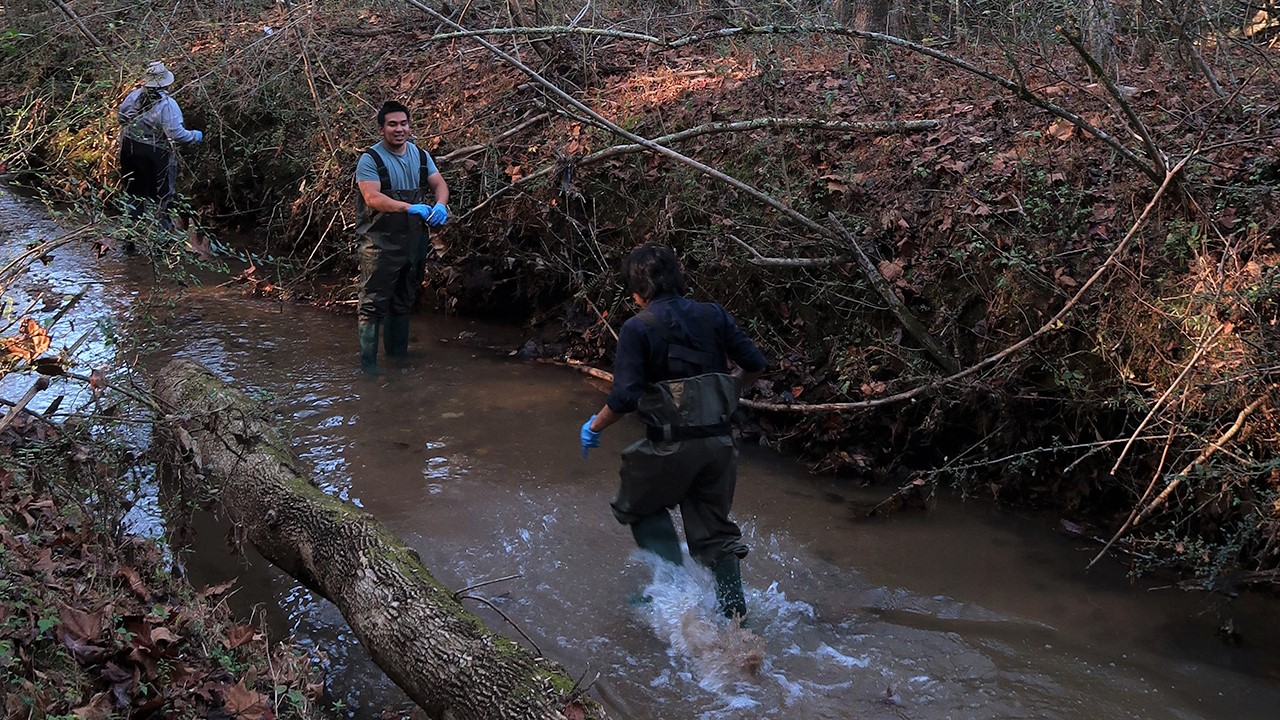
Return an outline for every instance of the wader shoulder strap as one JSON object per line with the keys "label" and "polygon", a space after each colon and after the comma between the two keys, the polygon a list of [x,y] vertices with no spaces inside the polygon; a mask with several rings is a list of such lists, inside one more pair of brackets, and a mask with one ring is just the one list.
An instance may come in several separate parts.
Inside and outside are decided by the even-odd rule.
{"label": "wader shoulder strap", "polygon": [[420,156],[420,168],[419,191],[425,193],[428,186],[429,168],[429,163],[428,156],[425,150],[418,148]]}
{"label": "wader shoulder strap", "polygon": [[376,167],[381,185],[380,189],[383,194],[389,194],[392,190],[389,171],[382,157],[372,148],[366,148],[362,153],[371,157]]}

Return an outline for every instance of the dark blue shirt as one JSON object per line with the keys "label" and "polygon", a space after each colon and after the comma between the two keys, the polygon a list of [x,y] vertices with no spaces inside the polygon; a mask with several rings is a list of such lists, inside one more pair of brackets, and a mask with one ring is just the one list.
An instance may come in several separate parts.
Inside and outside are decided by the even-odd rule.
{"label": "dark blue shirt", "polygon": [[[639,314],[627,320],[621,328],[614,368],[612,390],[607,400],[608,407],[616,413],[628,413],[635,410],[640,397],[648,384],[713,372],[729,373],[728,359],[747,372],[759,372],[766,368],[766,359],[749,337],[739,329],[730,315],[718,304],[697,302],[678,296],[665,296],[651,301],[647,309],[666,330],[665,334]],[[671,342],[711,354],[710,367],[677,369],[668,367],[668,347]]]}

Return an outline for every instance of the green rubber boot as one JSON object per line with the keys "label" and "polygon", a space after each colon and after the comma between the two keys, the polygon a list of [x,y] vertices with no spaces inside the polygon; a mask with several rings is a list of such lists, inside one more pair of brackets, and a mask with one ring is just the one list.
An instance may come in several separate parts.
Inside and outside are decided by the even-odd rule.
{"label": "green rubber boot", "polygon": [[380,323],[362,320],[358,323],[358,329],[360,345],[360,363],[362,371],[368,375],[381,375],[384,371],[377,366],[378,335]]}
{"label": "green rubber boot", "polygon": [[669,513],[664,510],[630,525],[636,544],[642,549],[654,553],[664,560],[675,565],[683,565],[683,554],[681,550],[678,537]]}
{"label": "green rubber boot", "polygon": [[737,618],[745,622],[747,611],[740,573],[740,559],[735,555],[731,554],[719,560],[713,568],[717,600],[720,610],[724,616],[730,619]]}
{"label": "green rubber boot", "polygon": [[387,317],[384,323],[384,346],[387,357],[408,357],[409,327],[409,314],[400,315],[392,314]]}

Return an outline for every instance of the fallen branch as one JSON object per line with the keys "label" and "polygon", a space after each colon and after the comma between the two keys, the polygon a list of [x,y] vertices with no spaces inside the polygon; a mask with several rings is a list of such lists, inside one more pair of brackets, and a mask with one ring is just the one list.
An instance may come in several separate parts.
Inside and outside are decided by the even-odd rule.
{"label": "fallen branch", "polygon": [[854,251],[854,258],[873,288],[887,304],[899,322],[911,335],[924,344],[927,351],[940,366],[950,373],[959,372],[959,364],[927,330],[919,320],[906,308],[905,304],[853,236],[831,214],[828,218],[834,231],[843,237],[846,242]]}
{"label": "fallen branch", "polygon": [[101,49],[103,44],[89,29],[77,14],[62,0],[52,0],[53,4],[74,24],[77,29],[91,44],[96,49]]}
{"label": "fallen branch", "polygon": [[8,428],[22,412],[33,398],[40,392],[48,388],[50,383],[47,377],[39,376],[36,380],[23,396],[0,418],[0,432]]}
{"label": "fallen branch", "polygon": [[1094,57],[1086,49],[1080,39],[1060,26],[1057,30],[1077,52],[1115,100],[1141,140],[1151,163],[1162,172],[1168,172],[1167,158],[1157,147],[1148,129],[1116,86]]}
{"label": "fallen branch", "polygon": [[785,412],[839,412],[860,410],[912,400],[968,377],[996,364],[1028,346],[1047,333],[1062,326],[1062,321],[1066,316],[1124,251],[1169,187],[1174,177],[1196,154],[1192,153],[1181,160],[1170,170],[1165,180],[1145,207],[1141,215],[1103,263],[1080,287],[1055,315],[1035,331],[1022,340],[957,373],[891,396],[861,401],[813,404],[777,403],[745,400],[739,401],[743,406],[761,410]]}
{"label": "fallen branch", "polygon": [[841,256],[818,258],[785,258],[767,257],[763,255],[752,246],[730,233],[728,237],[753,255],[751,263],[758,266],[805,267],[816,267],[847,264],[854,261],[853,257]]}
{"label": "fallen branch", "polygon": [[436,162],[448,162],[465,157],[480,151],[493,144],[504,140],[516,134],[530,126],[549,117],[549,113],[544,112],[528,119],[512,128],[491,139],[486,144],[479,144],[457,149],[436,158]]}
{"label": "fallen branch", "polygon": [[1174,491],[1179,487],[1191,471],[1224,447],[1239,431],[1243,426],[1245,421],[1268,397],[1264,394],[1240,411],[1233,425],[1208,446],[1190,463],[1179,472],[1169,483],[1165,488],[1134,520],[1132,525],[1137,526],[1163,505]]}
{"label": "fallen branch", "polygon": [[423,566],[419,557],[368,514],[319,490],[304,472],[302,464],[259,405],[193,361],[176,359],[160,372],[154,387],[159,398],[177,409],[166,418],[168,431],[164,446],[174,451],[176,468],[194,467],[215,492],[221,507],[264,557],[337,606],[375,663],[431,717],[456,720],[604,718],[604,711],[593,701],[570,697],[573,680],[557,663],[533,654],[515,642],[492,632]]}

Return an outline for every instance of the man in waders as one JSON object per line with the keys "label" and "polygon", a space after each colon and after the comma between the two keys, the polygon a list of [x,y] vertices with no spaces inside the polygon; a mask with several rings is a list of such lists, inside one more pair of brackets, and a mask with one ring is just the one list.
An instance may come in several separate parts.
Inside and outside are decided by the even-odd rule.
{"label": "man in waders", "polygon": [[431,157],[409,140],[410,122],[408,109],[396,101],[386,101],[377,116],[381,140],[363,152],[356,167],[356,231],[361,237],[359,249],[360,277],[358,324],[361,369],[368,374],[382,374],[376,362],[380,327],[387,357],[402,357],[408,354],[409,317],[424,278],[426,254],[429,248],[428,226],[437,227],[447,222],[449,189]]}
{"label": "man in waders", "polygon": [[202,131],[185,129],[183,114],[178,104],[165,89],[174,83],[174,76],[161,61],[149,63],[142,80],[142,86],[130,92],[118,108],[118,120],[122,129],[119,160],[120,170],[129,198],[129,214],[136,218],[142,215],[145,204],[154,203],[162,227],[171,229],[172,221],[167,212],[176,192],[177,160],[174,145],[180,143],[201,143],[204,138]]}
{"label": "man in waders", "polygon": [[[681,548],[668,508],[679,504],[691,557],[713,570],[719,607],[724,616],[743,618],[747,615],[738,561],[748,553],[738,526],[729,518],[736,482],[737,451],[729,423],[741,388],[755,381],[767,367],[763,355],[720,305],[684,299],[685,279],[674,254],[665,246],[646,242],[623,259],[622,276],[641,312],[624,323],[619,336],[612,390],[604,406],[581,426],[580,435],[584,458],[589,448],[599,447],[599,433],[633,410],[646,425],[646,437],[623,450],[619,492],[611,504],[616,519],[630,526],[637,545],[676,565],[683,564]],[[737,366],[730,373],[728,360]]]}

